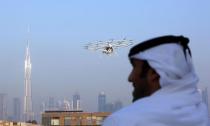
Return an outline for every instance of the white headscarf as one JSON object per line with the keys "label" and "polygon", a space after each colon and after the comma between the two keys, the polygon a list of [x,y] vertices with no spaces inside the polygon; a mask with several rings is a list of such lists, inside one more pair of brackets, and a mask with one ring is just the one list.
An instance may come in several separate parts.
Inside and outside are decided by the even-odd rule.
{"label": "white headscarf", "polygon": [[203,102],[200,94],[197,89],[198,78],[195,72],[192,61],[191,57],[188,51],[184,55],[183,48],[180,44],[172,43],[170,44],[163,44],[146,50],[130,57],[141,60],[146,60],[149,64],[160,76],[160,81],[161,89],[160,89],[150,96],[142,99],[138,100],[129,106],[113,114],[105,121],[104,126],[207,126],[208,122],[208,117],[207,108]]}
{"label": "white headscarf", "polygon": [[148,61],[151,67],[155,69],[156,71],[160,76],[160,83],[161,87],[164,87],[170,85],[174,85],[174,83],[176,87],[188,85],[196,87],[197,81],[198,83],[198,78],[195,72],[192,61],[191,57],[187,51],[185,55],[184,53],[181,45],[177,44],[162,44],[164,45],[160,45],[139,53],[135,55],[131,56],[131,58],[134,58]]}

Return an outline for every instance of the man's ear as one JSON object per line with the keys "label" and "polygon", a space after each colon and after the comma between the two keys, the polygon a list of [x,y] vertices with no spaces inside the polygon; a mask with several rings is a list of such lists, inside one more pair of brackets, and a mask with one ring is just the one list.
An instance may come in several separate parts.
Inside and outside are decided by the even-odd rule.
{"label": "man's ear", "polygon": [[155,70],[151,69],[149,69],[148,72],[148,76],[147,76],[149,87],[150,85],[150,92],[153,93],[161,88],[159,81],[160,76],[159,75]]}
{"label": "man's ear", "polygon": [[159,80],[160,77],[154,69],[150,68],[148,71],[148,72],[147,76],[148,74],[147,78],[148,76],[148,81],[152,83],[156,83],[160,81]]}

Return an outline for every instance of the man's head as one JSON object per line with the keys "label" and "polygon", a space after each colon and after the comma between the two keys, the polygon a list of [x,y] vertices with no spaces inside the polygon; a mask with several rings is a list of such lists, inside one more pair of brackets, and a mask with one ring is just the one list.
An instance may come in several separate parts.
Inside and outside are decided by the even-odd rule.
{"label": "man's head", "polygon": [[129,76],[128,81],[132,83],[134,88],[133,95],[133,102],[139,99],[144,97],[149,96],[153,93],[159,89],[160,89],[159,79],[159,75],[155,72],[155,70],[150,67],[147,61],[145,61],[137,59],[131,59],[131,63],[133,67],[133,68]]}
{"label": "man's head", "polygon": [[[177,52],[182,52],[185,56],[183,59],[187,58],[186,57],[186,50],[188,50],[190,55],[191,55],[190,50],[187,44],[189,41],[188,39],[181,36],[161,36],[163,37],[159,37],[145,41],[137,45],[132,48],[131,49],[129,53],[129,58],[133,67],[133,69],[129,76],[128,80],[132,83],[134,88],[133,95],[133,101],[135,101],[139,99],[144,97],[149,96],[161,88],[160,79],[161,75],[160,75],[158,67],[156,69],[156,66],[168,68],[161,63],[166,62],[168,61],[163,61],[163,59],[161,59],[161,55],[163,57],[167,56],[165,60],[169,59],[170,60],[171,59],[176,62],[176,58],[173,55],[167,54],[167,48],[165,51],[161,47],[159,51],[157,51],[160,46],[160,45],[167,44],[172,44],[169,46],[173,46],[174,43],[183,46],[183,50]],[[141,57],[142,52],[143,53],[147,53],[146,56],[151,58],[145,58]],[[150,65],[149,63],[154,63],[155,61],[155,67]],[[173,63],[171,64],[170,63],[167,65],[174,65]],[[152,51],[155,46],[155,51]],[[171,53],[177,53],[176,51],[175,51]],[[164,51],[164,52],[161,53],[161,51]],[[170,70],[169,73],[171,72]]]}

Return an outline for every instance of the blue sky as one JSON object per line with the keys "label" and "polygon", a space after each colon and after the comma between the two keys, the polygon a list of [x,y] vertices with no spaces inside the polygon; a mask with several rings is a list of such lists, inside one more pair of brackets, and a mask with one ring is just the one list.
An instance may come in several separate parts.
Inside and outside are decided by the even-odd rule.
{"label": "blue sky", "polygon": [[[89,0],[85,1],[79,0],[20,0],[16,1],[12,0],[4,0],[0,2],[0,91],[2,93],[7,93],[9,98],[17,96],[22,98],[24,93],[24,58],[27,39],[30,40],[32,67],[32,75],[33,101],[38,105],[41,101],[45,100],[50,96],[54,96],[59,99],[66,98],[70,100],[75,92],[79,92],[81,96],[83,107],[86,110],[95,111],[97,107],[97,96],[100,91],[104,91],[107,95],[109,101],[122,100],[125,105],[131,103],[131,97],[132,87],[127,81],[127,77],[131,69],[127,56],[130,47],[118,49],[115,55],[111,57],[103,55],[99,52],[91,52],[82,48],[85,44],[99,40],[120,39],[126,38],[134,40],[135,44],[149,38],[167,34],[182,35],[189,37],[191,41],[190,46],[192,51],[196,69],[200,78],[200,85],[203,87],[207,86],[210,81],[209,76],[210,66],[209,68],[210,60],[208,54],[210,54],[210,34],[210,15],[210,1],[206,0],[139,0],[103,0],[105,1]],[[27,28],[29,24],[31,29],[30,35],[27,32]]]}

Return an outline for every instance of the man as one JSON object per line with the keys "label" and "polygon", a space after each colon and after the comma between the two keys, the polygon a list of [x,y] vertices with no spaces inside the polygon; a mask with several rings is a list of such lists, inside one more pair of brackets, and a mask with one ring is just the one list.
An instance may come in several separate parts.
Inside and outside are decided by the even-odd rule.
{"label": "man", "polygon": [[191,57],[191,53],[188,45],[189,39],[182,36],[162,36],[145,41],[135,46],[130,50],[129,54],[129,58],[133,68],[132,72],[130,73],[129,80],[133,85],[134,89],[133,94],[133,104],[130,105],[111,115],[104,121],[103,126],[208,126],[208,116],[207,109],[206,105],[202,102],[202,98],[197,88],[198,78],[195,72],[192,61]]}

